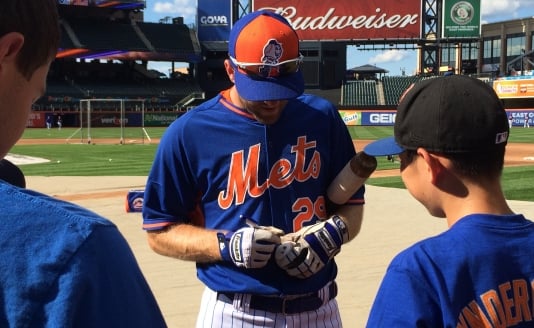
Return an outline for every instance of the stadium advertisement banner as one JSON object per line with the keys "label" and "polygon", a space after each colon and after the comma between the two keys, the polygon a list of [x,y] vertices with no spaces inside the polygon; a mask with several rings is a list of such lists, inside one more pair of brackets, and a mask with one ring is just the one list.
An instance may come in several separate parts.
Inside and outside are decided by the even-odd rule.
{"label": "stadium advertisement banner", "polygon": [[[137,112],[133,113],[125,113],[124,124],[125,127],[138,127],[142,126],[159,127],[166,127],[168,126],[184,113],[169,112],[149,113],[142,114]],[[121,125],[120,113],[92,113],[91,118],[91,127],[98,127],[119,128]],[[46,116],[53,116],[52,120],[55,124],[58,115],[55,113],[42,111],[42,112],[32,111],[29,116],[26,125],[29,128],[42,128],[46,126]],[[63,127],[80,127],[80,114],[77,112],[65,112],[61,114],[64,123]]]}
{"label": "stadium advertisement banner", "polygon": [[[389,110],[362,110],[340,109],[338,112],[347,126],[394,126],[396,115],[396,110],[393,109]],[[512,126],[521,126],[521,127],[534,124],[534,110],[525,108],[526,109],[506,109],[507,114],[511,122]],[[525,125],[525,119],[529,123]]]}
{"label": "stadium advertisement banner", "polygon": [[499,98],[530,98],[534,97],[534,79],[527,80],[519,79],[517,80],[497,80],[493,82],[493,87]]}
{"label": "stadium advertisement banner", "polygon": [[147,126],[168,126],[184,113],[145,113],[144,118],[144,125]]}
{"label": "stadium advertisement banner", "polygon": [[231,12],[231,7],[232,1],[230,0],[219,1],[207,0],[198,0],[197,7],[197,33],[198,37],[201,42],[210,41],[228,41],[230,32],[232,19]]}
{"label": "stadium advertisement banner", "polygon": [[338,111],[346,125],[351,126],[356,126],[360,125],[365,126],[391,126],[394,124],[396,116],[396,110],[382,110],[378,111],[370,110],[340,110]]}
{"label": "stadium advertisement banner", "polygon": [[[91,126],[96,127],[121,127],[121,117],[120,113],[101,113],[91,112]],[[137,114],[126,114],[124,118],[124,126],[141,126],[141,116]]]}
{"label": "stadium advertisement banner", "polygon": [[46,113],[44,112],[31,112],[28,117],[27,124],[26,122],[26,127],[44,127],[46,126],[45,122],[46,118],[45,119]]}
{"label": "stadium advertisement banner", "polygon": [[507,110],[507,113],[509,118],[509,122],[513,126],[528,127],[533,124],[534,124],[534,112],[532,109],[528,109],[524,108],[526,109],[519,109]]}
{"label": "stadium advertisement banner", "polygon": [[421,32],[421,1],[407,0],[376,0],[356,1],[352,0],[318,1],[312,3],[308,0],[253,0],[253,10],[271,10],[281,14],[290,22],[297,32],[301,40],[307,41],[320,40],[357,40],[380,39],[409,39],[420,38]]}
{"label": "stadium advertisement banner", "polygon": [[481,27],[481,0],[464,0],[460,1],[456,0],[444,0],[443,13],[442,23],[443,22],[442,36],[445,38],[449,37],[452,38],[478,38],[480,35]]}

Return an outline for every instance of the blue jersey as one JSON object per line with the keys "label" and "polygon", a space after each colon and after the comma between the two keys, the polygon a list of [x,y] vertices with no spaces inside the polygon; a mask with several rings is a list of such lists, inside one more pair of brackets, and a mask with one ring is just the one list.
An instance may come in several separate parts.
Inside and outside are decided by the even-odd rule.
{"label": "blue jersey", "polygon": [[[328,184],[355,154],[352,139],[336,108],[329,101],[310,95],[304,95],[288,102],[280,118],[275,124],[265,125],[258,122],[248,113],[230,103],[224,92],[185,114],[171,124],[161,141],[147,182],[143,210],[144,230],[160,229],[172,223],[188,223],[212,229],[235,231],[246,226],[246,217],[260,225],[277,227],[288,233],[326,218],[325,199]],[[260,269],[239,269],[232,264],[223,262],[197,265],[199,279],[213,290],[263,294],[299,294],[315,291],[337,276],[336,266],[334,260],[327,264],[326,268],[307,280],[290,277],[273,262]],[[363,204],[363,187],[349,201],[355,204]]]}
{"label": "blue jersey", "polygon": [[166,327],[165,322],[153,295],[126,241],[112,223],[91,212],[74,205],[34,192],[16,187],[0,181],[2,223],[0,227],[0,301],[2,305],[0,312],[0,327]]}
{"label": "blue jersey", "polygon": [[534,223],[519,215],[502,216],[475,214],[464,217],[458,221],[447,231],[437,236],[420,242],[397,255],[388,268],[371,310],[367,327],[533,327],[534,318]]}

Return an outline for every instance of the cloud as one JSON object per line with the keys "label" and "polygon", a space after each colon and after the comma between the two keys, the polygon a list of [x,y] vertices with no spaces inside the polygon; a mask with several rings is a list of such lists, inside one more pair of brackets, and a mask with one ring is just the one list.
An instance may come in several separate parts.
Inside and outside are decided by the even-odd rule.
{"label": "cloud", "polygon": [[399,62],[411,56],[411,53],[407,51],[403,50],[400,50],[395,49],[391,50],[387,50],[369,58],[368,63],[372,64],[381,63]]}
{"label": "cloud", "polygon": [[482,0],[481,11],[482,19],[484,23],[489,22],[494,22],[507,20],[512,19],[520,18],[524,18],[525,15],[523,14],[526,10],[534,8],[534,2],[531,0]]}
{"label": "cloud", "polygon": [[197,10],[196,7],[196,0],[174,0],[172,1],[156,1],[154,4],[152,9],[155,13],[170,16],[170,15],[177,16],[181,16],[189,20],[193,20],[196,15]]}

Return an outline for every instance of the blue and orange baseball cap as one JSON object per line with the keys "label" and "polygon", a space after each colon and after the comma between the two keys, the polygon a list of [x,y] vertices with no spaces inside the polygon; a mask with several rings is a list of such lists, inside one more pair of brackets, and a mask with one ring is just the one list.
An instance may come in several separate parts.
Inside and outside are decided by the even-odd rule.
{"label": "blue and orange baseball cap", "polygon": [[235,70],[235,85],[240,96],[245,99],[251,101],[280,100],[296,98],[304,92],[304,81],[300,67],[302,59],[299,49],[299,39],[296,32],[285,18],[271,11],[263,10],[253,12],[244,16],[235,23],[230,33],[228,49],[230,60]]}

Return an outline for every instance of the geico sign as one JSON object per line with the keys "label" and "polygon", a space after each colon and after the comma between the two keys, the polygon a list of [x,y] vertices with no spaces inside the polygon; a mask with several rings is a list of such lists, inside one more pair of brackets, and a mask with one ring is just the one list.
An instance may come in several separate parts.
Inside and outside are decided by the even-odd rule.
{"label": "geico sign", "polygon": [[200,19],[200,23],[204,25],[226,25],[228,24],[228,20],[226,16],[201,16]]}
{"label": "geico sign", "polygon": [[370,122],[373,123],[387,124],[394,123],[396,117],[396,113],[374,113],[370,114]]}

